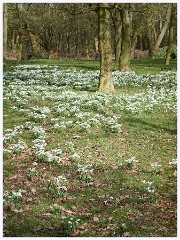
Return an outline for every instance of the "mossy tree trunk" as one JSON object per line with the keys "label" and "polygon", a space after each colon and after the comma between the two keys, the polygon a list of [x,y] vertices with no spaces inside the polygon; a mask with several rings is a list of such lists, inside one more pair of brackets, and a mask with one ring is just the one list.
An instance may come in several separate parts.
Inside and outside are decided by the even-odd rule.
{"label": "mossy tree trunk", "polygon": [[6,60],[7,56],[7,40],[8,26],[8,22],[7,9],[7,5],[5,2],[3,5],[4,10],[3,8],[4,12],[3,10],[3,18],[4,22],[3,27],[3,60]]}
{"label": "mossy tree trunk", "polygon": [[153,19],[152,21],[153,16],[152,13],[151,15],[147,17],[147,26],[146,24],[147,28],[147,35],[149,54],[149,58],[152,59],[154,58],[154,46],[153,31]]}
{"label": "mossy tree trunk", "polygon": [[111,40],[110,21],[109,3],[99,3],[98,8],[99,31],[99,35],[100,55],[100,72],[99,87],[99,91],[103,92],[110,93],[114,92],[114,88],[112,74],[112,57]]}
{"label": "mossy tree trunk", "polygon": [[135,58],[134,57],[134,54],[136,49],[137,41],[137,31],[134,31],[133,36],[132,34],[131,47],[131,59]]}
{"label": "mossy tree trunk", "polygon": [[98,52],[99,50],[99,42],[98,37],[96,37],[94,38],[95,52]]}
{"label": "mossy tree trunk", "polygon": [[122,71],[130,71],[131,67],[130,69],[131,50],[131,37],[132,21],[132,17],[128,10],[126,9],[122,9],[124,10],[120,10],[122,22],[122,37],[121,50],[121,54],[119,64],[119,70]]}
{"label": "mossy tree trunk", "polygon": [[[166,52],[165,65],[169,65],[170,63],[171,56],[173,43],[174,27],[174,16],[173,12],[172,13],[171,11],[171,16],[169,28],[169,32],[168,43],[168,47]],[[173,10],[173,9],[172,7],[172,12]]]}
{"label": "mossy tree trunk", "polygon": [[17,59],[17,63],[19,63],[22,59],[22,51],[23,49],[21,41],[18,45],[18,50]]}
{"label": "mossy tree trunk", "polygon": [[122,26],[121,17],[119,9],[115,9],[112,13],[112,17],[115,33],[115,59],[116,63],[120,63],[119,62],[121,51],[121,36]]}

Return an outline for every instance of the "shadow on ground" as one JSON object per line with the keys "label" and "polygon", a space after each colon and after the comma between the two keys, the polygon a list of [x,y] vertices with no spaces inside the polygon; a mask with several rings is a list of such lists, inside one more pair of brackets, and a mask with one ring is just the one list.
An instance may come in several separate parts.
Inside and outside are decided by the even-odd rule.
{"label": "shadow on ground", "polygon": [[[125,118],[124,121],[130,123],[131,126],[132,124],[135,125],[139,124],[144,126],[147,130],[148,128],[151,129],[156,129],[160,131],[164,131],[174,135],[178,134],[177,133],[177,129],[174,129],[163,126],[159,124],[159,125],[153,123],[148,121],[143,120],[139,118]],[[176,122],[176,118],[175,118],[172,120]]]}

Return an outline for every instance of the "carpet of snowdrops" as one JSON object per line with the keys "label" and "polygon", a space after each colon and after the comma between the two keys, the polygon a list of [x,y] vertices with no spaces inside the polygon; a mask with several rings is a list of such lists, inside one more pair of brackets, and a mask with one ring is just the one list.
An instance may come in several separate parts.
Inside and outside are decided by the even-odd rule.
{"label": "carpet of snowdrops", "polygon": [[[18,157],[29,156],[31,160],[28,167],[25,171],[29,180],[40,176],[38,165],[43,163],[44,168],[40,170],[42,175],[46,170],[46,165],[57,166],[74,164],[75,168],[80,180],[89,183],[93,182],[93,168],[95,163],[90,164],[82,161],[81,155],[77,150],[75,140],[94,131],[100,133],[104,132],[112,134],[119,134],[123,133],[123,124],[121,120],[122,115],[127,114],[137,115],[142,113],[151,114],[155,109],[176,113],[177,109],[176,89],[176,72],[162,72],[158,75],[138,75],[133,72],[125,73],[114,71],[113,76],[116,91],[113,95],[101,93],[91,89],[97,89],[98,83],[99,71],[78,71],[71,69],[63,69],[58,66],[38,65],[19,65],[10,71],[4,73],[3,99],[4,105],[9,112],[4,111],[4,163],[10,159],[18,159]],[[49,179],[45,177],[49,191],[54,198],[63,198],[68,195],[69,181],[64,174],[58,175],[53,176],[49,176]],[[16,201],[27,195],[27,189],[14,189],[7,185],[4,191],[4,202],[14,204],[11,208],[15,213],[21,212],[16,205]],[[64,215],[61,220],[66,226],[67,236],[72,232],[81,220],[73,217],[67,219]],[[154,193],[156,190],[152,181],[142,180],[141,183],[147,193]],[[61,143],[61,139],[57,142],[52,140],[53,136],[59,136],[68,134],[69,141]],[[124,165],[129,166],[139,164],[135,157],[128,159],[124,159]],[[155,163],[151,163],[151,169],[158,169],[162,166]],[[176,159],[169,159],[169,165],[176,165]],[[119,92],[119,89],[129,87],[130,91]],[[55,203],[51,208],[52,211],[57,211],[58,206]],[[36,190],[34,188],[31,190],[34,195]],[[3,217],[8,219],[8,213]],[[15,115],[17,119],[13,121]],[[139,90],[130,92],[135,89]],[[12,113],[11,117],[8,113]]]}

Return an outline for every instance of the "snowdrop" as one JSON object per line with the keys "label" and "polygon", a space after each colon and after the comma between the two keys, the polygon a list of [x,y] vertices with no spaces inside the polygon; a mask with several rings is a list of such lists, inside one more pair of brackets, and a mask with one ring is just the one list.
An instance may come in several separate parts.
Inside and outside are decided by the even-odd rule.
{"label": "snowdrop", "polygon": [[81,180],[87,182],[92,181],[92,174],[94,170],[95,169],[90,168],[93,166],[91,165],[84,165],[78,164],[77,167],[78,167],[77,172],[81,173],[80,174],[80,176],[79,176]]}
{"label": "snowdrop", "polygon": [[173,160],[169,161],[169,165],[177,165],[177,159],[171,159]]}
{"label": "snowdrop", "polygon": [[79,160],[80,159],[80,155],[75,152],[76,153],[73,153],[72,157],[71,155],[72,160]]}
{"label": "snowdrop", "polygon": [[63,197],[65,196],[68,189],[67,188],[67,179],[63,176],[57,176],[50,180],[48,180],[48,186],[50,190],[54,197]]}
{"label": "snowdrop", "polygon": [[159,164],[155,162],[156,163],[152,163],[150,164],[152,168],[156,168],[161,167],[163,166]]}
{"label": "snowdrop", "polygon": [[22,195],[28,191],[19,189],[18,191],[13,191],[15,190],[9,191],[4,191],[3,194],[3,201],[6,202],[11,202],[11,201],[15,203],[21,198],[24,196]]}
{"label": "snowdrop", "polygon": [[144,187],[145,191],[146,191],[150,193],[154,193],[155,192],[155,188],[153,186],[153,182],[144,180],[140,181],[146,186]]}
{"label": "snowdrop", "polygon": [[16,154],[19,154],[24,151],[27,147],[26,143],[24,141],[20,140],[18,140],[18,142],[9,146],[8,149],[9,150]]}

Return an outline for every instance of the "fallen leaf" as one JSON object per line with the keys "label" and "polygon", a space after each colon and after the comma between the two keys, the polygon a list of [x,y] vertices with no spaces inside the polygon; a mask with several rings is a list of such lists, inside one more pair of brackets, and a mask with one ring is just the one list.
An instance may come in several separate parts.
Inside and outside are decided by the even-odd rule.
{"label": "fallen leaf", "polygon": [[118,168],[119,167],[115,164],[112,164],[111,167],[112,170],[117,170]]}
{"label": "fallen leaf", "polygon": [[23,211],[23,209],[14,209],[13,212],[18,213],[22,213]]}
{"label": "fallen leaf", "polygon": [[16,179],[17,177],[17,175],[12,176],[14,177],[9,177],[9,180]]}
{"label": "fallen leaf", "polygon": [[79,229],[83,230],[87,228],[88,224],[89,223],[85,223],[81,225],[80,224]]}
{"label": "fallen leaf", "polygon": [[51,213],[44,213],[43,216],[50,217],[54,214]]}
{"label": "fallen leaf", "polygon": [[31,198],[27,198],[27,202],[30,202],[34,200]]}
{"label": "fallen leaf", "polygon": [[76,206],[72,206],[72,209],[73,211],[77,211],[77,207]]}
{"label": "fallen leaf", "polygon": [[4,210],[14,210],[15,208],[15,204],[11,203],[7,203],[5,204],[4,205]]}
{"label": "fallen leaf", "polygon": [[64,209],[63,211],[69,214],[73,214],[73,215],[77,213],[69,210]]}
{"label": "fallen leaf", "polygon": [[29,211],[30,209],[30,207],[29,206],[25,206],[24,211]]}
{"label": "fallen leaf", "polygon": [[36,193],[36,189],[32,188],[31,191],[34,195]]}
{"label": "fallen leaf", "polygon": [[34,232],[42,230],[41,229],[41,227],[38,227],[31,230]]}
{"label": "fallen leaf", "polygon": [[93,216],[93,221],[95,222],[99,222],[99,218],[95,216],[94,218]]}
{"label": "fallen leaf", "polygon": [[69,200],[75,200],[77,198],[74,196],[67,196],[66,199]]}
{"label": "fallen leaf", "polygon": [[122,235],[122,237],[129,237],[130,235],[130,233],[128,232],[124,232]]}

